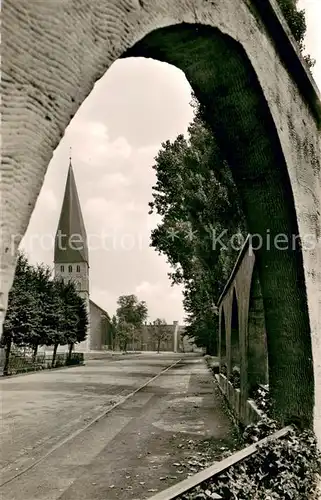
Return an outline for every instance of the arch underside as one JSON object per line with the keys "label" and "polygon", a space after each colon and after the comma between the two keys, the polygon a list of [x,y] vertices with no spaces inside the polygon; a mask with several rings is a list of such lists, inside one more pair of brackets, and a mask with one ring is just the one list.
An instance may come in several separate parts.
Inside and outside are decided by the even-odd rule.
{"label": "arch underside", "polygon": [[[64,2],[52,23],[50,19],[54,8],[48,4],[35,20],[36,32],[31,22],[34,6],[25,2],[5,1],[7,18],[16,29],[8,29],[4,37],[8,54],[3,78],[6,115],[6,150],[7,186],[2,251],[3,262],[1,266],[3,283],[0,292],[0,310],[5,309],[8,289],[12,283],[14,257],[4,248],[9,244],[12,231],[24,232],[42,182],[46,164],[69,122],[84,98],[91,90],[94,82],[134,36],[134,27],[141,33],[145,26],[152,26],[153,15],[143,9],[140,18],[131,24],[127,18],[127,10],[113,6],[104,18],[99,2],[95,17],[91,6],[83,2],[76,8]],[[274,123],[256,75],[242,46],[216,29],[200,25],[180,24],[153,31],[122,56],[149,57],[175,65],[183,71],[206,112],[206,118],[213,131],[223,157],[228,161],[241,196],[249,230],[264,235],[269,231],[271,237],[282,232],[290,236],[298,233],[293,197],[287,169]],[[293,416],[311,422],[313,405],[313,374],[310,330],[301,251],[280,251],[272,247],[270,251],[263,247],[257,251],[257,262],[264,304],[270,366],[270,384],[280,418],[285,421]],[[29,37],[30,48],[26,62],[22,59],[20,47]],[[171,12],[155,16],[157,26],[160,18],[172,19]],[[249,22],[248,34],[255,25]],[[114,8],[118,12],[113,19],[112,12]],[[86,21],[82,26],[79,19],[83,17]],[[53,83],[57,77],[59,85]]]}
{"label": "arch underside", "polygon": [[267,344],[263,302],[261,287],[257,270],[255,263],[254,265],[251,281],[249,300],[248,316],[247,335],[247,353],[247,378],[248,392],[251,396],[256,389],[258,384],[268,385],[268,361]]}
{"label": "arch underside", "polygon": [[298,228],[292,190],[285,161],[274,122],[256,75],[244,50],[236,41],[214,28],[197,25],[181,24],[153,31],[121,57],[147,57],[173,64],[184,72],[205,112],[206,119],[212,130],[223,156],[228,162],[241,197],[249,231],[262,237],[263,243],[256,253],[256,257],[264,304],[269,360],[269,379],[271,395],[276,402],[275,406],[276,416],[284,422],[296,420],[308,426],[312,422],[314,395],[312,352],[309,320],[302,255],[298,244],[279,251],[273,244],[269,244],[277,234],[285,234],[289,242],[298,234]]}
{"label": "arch underside", "polygon": [[219,351],[220,363],[226,365],[227,357],[227,352],[226,331],[226,322],[225,317],[224,308],[223,306],[221,310],[220,323],[220,327],[219,336],[220,334],[219,343],[220,347]]}
{"label": "arch underside", "polygon": [[233,288],[232,308],[231,313],[231,347],[230,345],[231,353],[231,364],[229,368],[229,371],[231,374],[236,366],[240,370],[240,341],[239,322],[239,318],[238,305],[235,288]]}

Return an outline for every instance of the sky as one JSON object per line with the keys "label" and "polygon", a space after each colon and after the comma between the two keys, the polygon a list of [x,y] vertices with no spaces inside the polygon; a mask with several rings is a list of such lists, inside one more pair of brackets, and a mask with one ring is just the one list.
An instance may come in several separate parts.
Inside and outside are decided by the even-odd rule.
{"label": "sky", "polygon": [[[162,141],[174,140],[178,134],[185,133],[193,115],[191,104],[191,88],[183,73],[178,68],[156,61],[139,58],[116,61],[98,82],[69,125],[49,165],[43,186],[21,247],[27,252],[31,263],[43,262],[53,266],[53,240],[57,227],[64,191],[69,162],[70,146],[72,150],[72,162],[83,213],[87,234],[93,243],[90,249],[90,298],[111,315],[115,313],[119,295],[134,294],[147,303],[150,321],[160,317],[171,323],[176,320],[183,324],[185,315],[182,304],[182,288],[172,287],[168,275],[170,268],[165,259],[149,246],[150,231],[157,225],[159,218],[148,214],[148,204],[152,199],[152,187],[156,182],[155,171],[151,168]],[[312,71],[317,84],[321,89],[321,32],[317,21],[321,19],[321,0],[301,0],[298,7],[306,9],[307,28],[306,49],[318,62]]]}

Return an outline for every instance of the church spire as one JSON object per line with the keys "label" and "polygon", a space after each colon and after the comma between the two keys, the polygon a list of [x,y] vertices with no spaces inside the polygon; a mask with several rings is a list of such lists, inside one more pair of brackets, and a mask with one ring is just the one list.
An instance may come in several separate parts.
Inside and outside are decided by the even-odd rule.
{"label": "church spire", "polygon": [[55,263],[77,263],[86,262],[88,265],[88,254],[87,237],[84,223],[74,175],[72,165],[70,149],[69,166],[68,173],[61,213],[55,239],[54,259]]}

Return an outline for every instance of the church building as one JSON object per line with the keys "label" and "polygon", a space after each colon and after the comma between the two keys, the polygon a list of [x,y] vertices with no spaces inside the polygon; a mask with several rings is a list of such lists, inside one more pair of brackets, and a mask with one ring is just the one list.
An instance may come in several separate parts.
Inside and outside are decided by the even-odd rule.
{"label": "church building", "polygon": [[87,236],[73,170],[71,160],[70,160],[66,184],[63,202],[55,239],[54,260],[54,269],[55,277],[60,277],[66,282],[73,281],[79,294],[84,300],[86,304],[89,322],[88,327],[87,337],[85,341],[78,344],[74,347],[76,352],[86,352],[100,350],[108,343],[108,335],[110,320],[109,314],[90,299],[89,274],[89,253]]}

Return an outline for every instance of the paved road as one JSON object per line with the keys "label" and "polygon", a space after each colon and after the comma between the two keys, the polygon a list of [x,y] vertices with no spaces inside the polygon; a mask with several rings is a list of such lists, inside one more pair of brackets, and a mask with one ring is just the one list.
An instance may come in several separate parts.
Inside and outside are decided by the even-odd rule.
{"label": "paved road", "polygon": [[[188,476],[186,471],[180,471],[180,476],[174,463],[185,457],[187,440],[226,439],[231,431],[231,425],[222,408],[220,398],[213,397],[213,381],[201,357],[186,354],[181,361],[162,374],[84,431],[79,432],[94,419],[118,403],[167,367],[179,360],[179,356],[172,354],[131,356],[117,361],[103,360],[90,361],[83,367],[38,373],[2,380],[1,483],[8,482],[0,488],[0,498],[9,500],[141,500]],[[9,481],[28,467],[28,471]]]}

